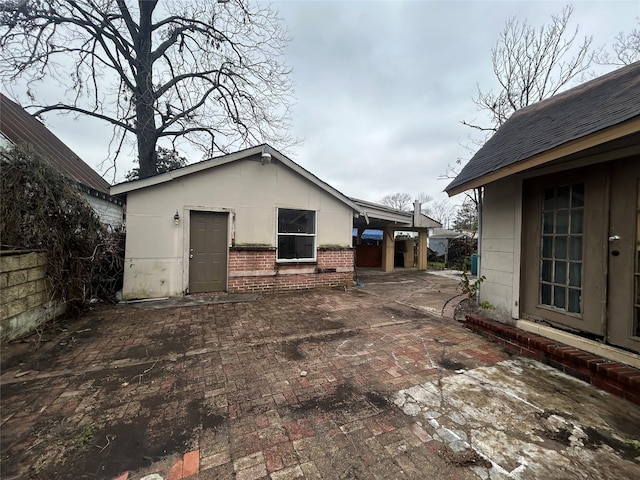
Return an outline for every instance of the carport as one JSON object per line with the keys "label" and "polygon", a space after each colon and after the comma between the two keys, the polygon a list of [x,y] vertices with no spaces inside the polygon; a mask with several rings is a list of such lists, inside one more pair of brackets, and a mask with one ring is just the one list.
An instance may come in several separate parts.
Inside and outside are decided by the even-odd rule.
{"label": "carport", "polygon": [[354,227],[358,232],[356,250],[365,229],[378,229],[383,231],[381,269],[385,272],[391,272],[394,268],[395,238],[395,232],[399,231],[418,232],[417,269],[422,270],[427,270],[427,245],[428,229],[443,227],[440,223],[423,214],[420,208],[420,202],[414,202],[414,211],[403,211],[358,199],[350,198],[355,204],[361,208],[364,214],[354,219]]}

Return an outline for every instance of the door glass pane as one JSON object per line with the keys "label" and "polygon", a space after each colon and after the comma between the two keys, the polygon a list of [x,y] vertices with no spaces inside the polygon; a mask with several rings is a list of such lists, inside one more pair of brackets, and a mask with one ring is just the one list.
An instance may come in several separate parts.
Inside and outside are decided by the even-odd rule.
{"label": "door glass pane", "polygon": [[543,233],[545,234],[549,234],[553,233],[554,217],[554,213],[552,212],[545,212],[543,215]]}
{"label": "door glass pane", "polygon": [[571,234],[583,234],[583,209],[577,210],[571,210]]}
{"label": "door glass pane", "polygon": [[581,314],[582,276],[583,251],[584,207],[584,197],[585,193],[583,184],[561,185],[556,188],[549,188],[544,191],[542,206],[542,233],[540,241],[541,266],[540,273],[540,304],[574,314]]}
{"label": "door glass pane", "polygon": [[571,208],[579,208],[584,207],[584,185],[580,184],[575,184],[577,185],[572,185],[572,197]]}
{"label": "door glass pane", "polygon": [[543,209],[546,210],[553,210],[555,207],[555,189],[546,189],[544,192],[544,198]]}
{"label": "door glass pane", "polygon": [[570,240],[569,259],[572,260],[582,260],[582,236],[571,236]]}
{"label": "door glass pane", "polygon": [[557,189],[556,204],[556,209],[564,209],[569,208],[570,191],[571,187],[569,186],[562,186]]}
{"label": "door glass pane", "polygon": [[581,287],[582,281],[581,283],[582,264],[575,262],[570,263],[569,277],[569,281],[568,283],[570,286]]}
{"label": "door glass pane", "polygon": [[572,313],[580,313],[581,309],[580,305],[581,295],[581,290],[579,289],[570,288],[568,291],[568,311]]}
{"label": "door glass pane", "polygon": [[542,273],[541,275],[542,281],[549,282],[551,282],[552,272],[552,261],[550,260],[543,260],[542,265]]}
{"label": "door glass pane", "polygon": [[544,305],[552,305],[552,292],[551,288],[552,288],[550,284],[542,284],[541,289],[541,301],[540,303]]}
{"label": "door glass pane", "polygon": [[555,258],[560,259],[567,259],[567,241],[568,237],[564,236],[556,236],[555,243]]}
{"label": "door glass pane", "polygon": [[568,210],[556,211],[556,219],[555,232],[558,234],[567,234],[568,232],[569,214]]}
{"label": "door glass pane", "polygon": [[561,284],[566,284],[567,280],[567,263],[563,261],[555,261],[554,278],[554,283]]}
{"label": "door glass pane", "polygon": [[542,257],[545,258],[552,258],[552,253],[553,237],[551,236],[544,236],[542,240]]}
{"label": "door glass pane", "polygon": [[565,309],[565,302],[566,288],[559,286],[554,286],[553,290],[554,292],[554,307],[558,308],[559,309]]}

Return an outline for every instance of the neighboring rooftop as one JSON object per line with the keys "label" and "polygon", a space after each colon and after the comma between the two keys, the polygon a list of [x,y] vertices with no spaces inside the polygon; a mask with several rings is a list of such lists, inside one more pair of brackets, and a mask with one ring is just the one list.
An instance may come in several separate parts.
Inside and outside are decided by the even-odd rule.
{"label": "neighboring rooftop", "polygon": [[79,157],[43,124],[25,110],[18,104],[0,93],[0,132],[13,144],[29,143],[52,161],[54,165],[61,173],[83,185],[104,194],[109,194],[109,183]]}
{"label": "neighboring rooftop", "polygon": [[451,195],[482,185],[482,177],[522,162],[544,152],[628,121],[640,116],[640,62],[636,62],[515,112],[482,147],[465,166],[457,177],[444,190]]}

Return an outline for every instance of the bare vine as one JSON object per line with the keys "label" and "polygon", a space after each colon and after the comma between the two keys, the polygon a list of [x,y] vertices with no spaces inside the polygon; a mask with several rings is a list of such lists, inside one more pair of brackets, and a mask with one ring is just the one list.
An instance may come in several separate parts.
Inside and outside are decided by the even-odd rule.
{"label": "bare vine", "polygon": [[71,313],[77,313],[85,308],[93,298],[109,300],[114,298],[116,290],[120,287],[123,267],[123,232],[108,232],[80,192],[76,184],[57,171],[46,158],[29,146],[22,145],[0,150],[0,193],[2,197],[0,204],[0,235],[3,245],[10,245],[48,253],[47,275],[50,285],[52,299],[66,302],[71,309]]}

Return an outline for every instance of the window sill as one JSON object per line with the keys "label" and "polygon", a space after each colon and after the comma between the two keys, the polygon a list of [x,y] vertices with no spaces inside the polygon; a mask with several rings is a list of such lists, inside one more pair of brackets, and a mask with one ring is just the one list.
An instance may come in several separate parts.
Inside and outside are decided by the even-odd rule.
{"label": "window sill", "polygon": [[301,260],[293,259],[279,259],[276,261],[277,265],[313,265],[317,264],[317,259],[299,259]]}
{"label": "window sill", "polygon": [[275,247],[271,246],[266,246],[254,245],[256,246],[247,245],[245,246],[241,245],[239,246],[237,245],[229,248],[230,251],[275,251],[276,249]]}

